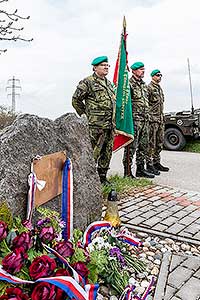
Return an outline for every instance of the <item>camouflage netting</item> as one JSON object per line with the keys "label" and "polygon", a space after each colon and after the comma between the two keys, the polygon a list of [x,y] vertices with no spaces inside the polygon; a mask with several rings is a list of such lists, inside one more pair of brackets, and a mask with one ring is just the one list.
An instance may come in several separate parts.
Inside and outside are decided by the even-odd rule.
{"label": "camouflage netting", "polygon": [[[24,219],[26,214],[27,196],[28,189],[27,178],[30,172],[31,159],[37,155],[45,155],[64,150],[66,150],[67,156],[71,158],[73,166],[74,194],[74,226],[84,228],[91,222],[100,219],[102,206],[101,190],[99,179],[96,170],[89,139],[87,126],[81,118],[77,118],[75,114],[70,113],[62,116],[54,121],[49,119],[27,114],[21,115],[9,126],[0,131],[0,203],[6,200],[14,215],[19,215]],[[61,197],[59,196],[48,202],[45,206],[60,212],[61,202]]]}

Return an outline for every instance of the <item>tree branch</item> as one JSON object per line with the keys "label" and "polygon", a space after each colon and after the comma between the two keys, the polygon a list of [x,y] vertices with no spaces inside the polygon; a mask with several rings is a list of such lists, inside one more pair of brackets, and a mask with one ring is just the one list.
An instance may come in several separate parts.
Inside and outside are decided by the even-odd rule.
{"label": "tree branch", "polygon": [[[16,23],[20,20],[27,20],[31,17],[29,16],[25,17],[21,16],[18,14],[18,10],[17,9],[13,12],[9,12],[5,10],[0,10],[0,41],[15,41],[15,42],[19,40],[21,41],[30,42],[34,39],[30,39],[22,37],[19,35],[18,34],[16,37],[15,32],[23,31],[24,27],[19,27],[15,26],[15,22]],[[0,0],[0,4],[4,2],[8,2],[10,0]],[[2,50],[0,50],[0,54],[6,51],[6,49]]]}

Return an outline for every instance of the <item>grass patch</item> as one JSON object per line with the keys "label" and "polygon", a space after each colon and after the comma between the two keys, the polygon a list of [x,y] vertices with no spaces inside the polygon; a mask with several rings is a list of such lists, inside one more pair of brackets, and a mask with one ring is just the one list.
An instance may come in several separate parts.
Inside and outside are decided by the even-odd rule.
{"label": "grass patch", "polygon": [[191,141],[187,142],[187,143],[183,150],[187,152],[189,152],[200,153],[200,140],[194,140],[196,141]]}
{"label": "grass patch", "polygon": [[106,198],[109,192],[113,189],[119,194],[129,190],[130,189],[141,187],[144,187],[152,184],[152,181],[148,179],[143,178],[134,180],[128,177],[125,177],[125,178],[118,175],[113,175],[115,176],[110,176],[108,180],[111,182],[111,185],[107,185],[102,187],[102,191],[104,198]]}

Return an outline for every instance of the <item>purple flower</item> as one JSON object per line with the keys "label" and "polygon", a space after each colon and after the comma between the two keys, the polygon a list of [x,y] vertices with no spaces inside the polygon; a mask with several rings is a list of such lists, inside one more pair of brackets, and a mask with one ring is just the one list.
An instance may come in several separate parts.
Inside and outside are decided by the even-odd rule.
{"label": "purple flower", "polygon": [[25,264],[25,260],[29,257],[28,256],[24,251],[24,248],[22,247],[18,248],[17,248],[12,252],[3,258],[2,263],[3,269],[7,271],[9,273],[14,274],[20,271],[24,264]]}
{"label": "purple flower", "polygon": [[33,230],[33,226],[31,222],[27,220],[23,220],[25,221],[22,221],[23,226],[27,228],[29,230]]}
{"label": "purple flower", "polygon": [[54,248],[59,254],[66,258],[67,257],[71,257],[74,253],[73,244],[69,241],[63,241],[58,243],[57,243],[55,247]]}
{"label": "purple flower", "polygon": [[45,224],[50,222],[50,219],[48,218],[44,218],[46,219],[41,219],[37,222],[37,226],[41,226]]}
{"label": "purple flower", "polygon": [[117,247],[112,247],[114,248],[110,249],[109,253],[111,257],[112,255],[112,257],[116,256],[118,260],[121,264],[123,267],[126,263],[125,264],[125,260],[122,254],[121,255],[121,250]]}
{"label": "purple flower", "polygon": [[22,233],[15,237],[12,242],[12,250],[17,249],[15,248],[23,247],[25,250],[26,251],[31,248],[32,244],[32,240],[31,236],[29,232],[22,232]]}
{"label": "purple flower", "polygon": [[1,241],[7,237],[7,233],[8,229],[7,231],[7,225],[4,221],[0,221],[0,241]]}
{"label": "purple flower", "polygon": [[54,229],[51,225],[50,227],[43,227],[40,232],[39,234],[39,238],[40,238],[42,242],[46,243],[50,242],[54,239],[55,235]]}

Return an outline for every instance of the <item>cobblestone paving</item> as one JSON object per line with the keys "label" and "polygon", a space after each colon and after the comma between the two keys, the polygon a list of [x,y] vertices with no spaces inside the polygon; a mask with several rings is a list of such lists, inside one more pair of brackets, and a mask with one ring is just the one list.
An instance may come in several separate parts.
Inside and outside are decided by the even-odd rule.
{"label": "cobblestone paving", "polygon": [[200,300],[200,257],[177,255],[169,253],[165,253],[163,259],[158,280],[156,289],[154,297],[154,300]]}
{"label": "cobblestone paving", "polygon": [[149,232],[160,235],[164,235],[184,239],[197,244],[200,244],[200,193],[184,191],[168,187],[158,186],[154,186],[150,188],[149,187],[141,191],[137,192],[131,197],[123,199],[119,204],[120,217],[123,223],[131,227]]}
{"label": "cobblestone paving", "polygon": [[[173,239],[185,241],[193,244],[200,245],[200,193],[196,192],[190,192],[162,186],[154,186],[150,188],[148,187],[141,191],[137,191],[132,195],[121,200],[118,206],[121,220],[128,227],[137,230],[160,236],[169,237]],[[182,255],[175,253],[168,252],[164,253],[153,300],[200,300],[200,258],[196,256]]]}

